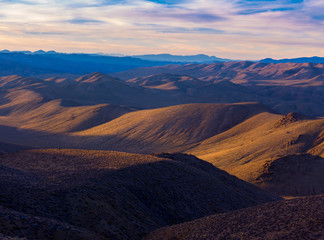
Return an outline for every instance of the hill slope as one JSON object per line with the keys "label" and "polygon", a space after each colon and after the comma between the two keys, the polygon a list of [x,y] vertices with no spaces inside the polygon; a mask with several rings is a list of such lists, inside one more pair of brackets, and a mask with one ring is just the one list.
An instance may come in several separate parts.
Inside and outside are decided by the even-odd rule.
{"label": "hill slope", "polygon": [[[51,132],[64,132],[80,130],[92,127],[110,120],[132,110],[131,108],[110,104],[97,104],[91,105],[79,104],[84,101],[81,97],[77,98],[73,98],[68,94],[69,90],[61,89],[49,82],[45,82],[41,80],[25,78],[17,76],[5,77],[0,79],[0,84],[1,88],[0,95],[0,123],[7,126]],[[72,96],[73,92],[70,91]]]}
{"label": "hill slope", "polygon": [[324,196],[317,196],[284,201],[280,201],[276,202],[223,214],[218,214],[193,221],[173,226],[160,229],[148,235],[143,239],[150,240],[177,239],[197,240],[200,239],[253,239],[259,240],[266,239],[324,239],[324,221],[323,217],[324,211]]}
{"label": "hill slope", "polygon": [[[31,221],[35,221],[33,216],[39,217],[37,229],[46,229],[50,228],[52,232],[57,228],[50,227],[57,223],[48,219],[54,219],[64,226],[69,226],[73,229],[86,229],[84,233],[93,234],[105,239],[139,239],[145,234],[157,228],[199,218],[210,214],[228,211],[280,199],[275,196],[238,179],[193,156],[178,154],[164,154],[156,156],[148,155],[129,154],[118,152],[51,149],[47,150],[32,150],[9,154],[0,155],[0,201],[2,206],[23,214]],[[8,228],[8,217],[0,215],[0,221],[7,223],[0,225],[0,233],[11,236],[18,232],[21,237],[27,237],[25,230],[12,232],[12,228]],[[22,228],[32,229],[32,225],[26,226],[14,217],[16,225]],[[52,239],[45,233],[43,239]],[[9,216],[17,213],[8,213]]]}
{"label": "hill slope", "polygon": [[87,130],[73,134],[76,140],[80,139],[81,142],[76,142],[77,145],[89,148],[109,149],[147,153],[166,151],[180,151],[190,148],[201,141],[226,130],[256,114],[270,110],[264,106],[257,103],[242,103],[240,104],[188,104],[156,109],[137,111],[126,114],[109,122]]}
{"label": "hill slope", "polygon": [[174,93],[174,89],[178,87],[181,82],[174,80],[174,75],[190,77],[201,81],[199,85],[193,84],[190,88],[188,80],[182,92],[178,91],[185,103],[192,102],[233,102],[256,101],[264,104],[283,114],[295,111],[312,116],[324,116],[323,106],[324,102],[324,65],[312,63],[281,63],[275,64],[271,63],[235,62],[223,62],[225,63],[202,64],[172,65],[163,66],[148,68],[140,68],[114,74],[115,77],[130,81],[138,81],[145,86],[149,87],[164,76],[164,80],[167,84],[155,87],[166,90],[169,89],[169,93]]}
{"label": "hill slope", "polygon": [[170,74],[187,75],[207,81],[224,80],[231,81],[235,83],[261,83],[271,85],[274,83],[280,83],[283,85],[291,85],[303,83],[316,83],[320,85],[323,85],[324,64],[308,63],[280,63],[276,64],[270,63],[263,63],[259,62],[257,63],[246,61],[242,61],[240,62],[225,62],[206,64],[200,64],[172,65],[139,68],[113,74],[113,76],[126,80],[138,77],[144,77],[156,74],[166,73]]}
{"label": "hill slope", "polygon": [[[297,114],[290,114],[283,116],[265,112],[252,117],[228,130],[203,141],[196,147],[188,151],[188,152],[212,163],[216,166],[226,170],[235,175],[247,181],[255,183],[261,186],[272,190],[280,194],[289,195],[319,194],[324,192],[323,186],[324,180],[317,171],[321,171],[324,165],[323,156],[323,145],[324,119],[312,119],[306,118]],[[274,167],[279,164],[281,167]],[[311,155],[318,156],[313,158]]]}

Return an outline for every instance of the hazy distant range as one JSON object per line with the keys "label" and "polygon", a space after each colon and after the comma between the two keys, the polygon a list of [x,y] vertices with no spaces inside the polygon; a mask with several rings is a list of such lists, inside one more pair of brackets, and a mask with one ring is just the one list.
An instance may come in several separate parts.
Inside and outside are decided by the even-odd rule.
{"label": "hazy distant range", "polygon": [[35,52],[25,51],[12,51],[4,50],[0,52],[0,76],[16,75],[25,76],[29,76],[47,74],[61,74],[66,73],[79,75],[83,75],[92,72],[113,73],[141,67],[146,67],[161,66],[171,64],[203,63],[207,63],[224,61],[228,61],[230,59],[223,59],[214,57],[210,57],[206,55],[182,56],[177,56],[165,54],[155,55],[129,56],[118,57],[101,54],[93,54],[75,53],[71,54],[67,53],[58,53],[54,51],[47,52],[40,50]]}
{"label": "hazy distant range", "polygon": [[[126,56],[121,57],[105,55],[106,54],[60,53],[53,51],[46,52],[41,50],[35,52],[25,51],[14,51],[4,50],[0,52],[0,76],[16,75],[25,76],[30,76],[48,74],[68,74],[83,75],[92,72],[113,73],[141,67],[147,67],[162,66],[170,64],[175,64],[182,65],[190,63],[209,63],[233,61],[235,60],[220,58],[213,56],[208,56],[203,54],[182,56],[181,55],[161,54]],[[305,62],[324,63],[324,58],[318,57],[313,57],[311,58],[303,58],[276,60],[268,58],[259,61],[269,63],[298,62]]]}

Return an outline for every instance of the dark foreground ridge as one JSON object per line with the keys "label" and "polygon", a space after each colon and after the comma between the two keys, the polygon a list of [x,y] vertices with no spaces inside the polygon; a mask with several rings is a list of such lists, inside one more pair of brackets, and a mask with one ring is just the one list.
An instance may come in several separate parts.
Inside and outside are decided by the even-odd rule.
{"label": "dark foreground ridge", "polygon": [[281,199],[276,196],[266,192],[227,173],[191,155],[177,154],[163,154],[158,156],[133,154],[117,152],[79,150],[52,150],[32,150],[0,155],[0,233],[5,236],[34,239],[138,239],[158,228],[193,220],[206,216],[252,206]]}
{"label": "dark foreground ridge", "polygon": [[244,209],[227,213],[214,215],[193,221],[173,226],[160,229],[148,235],[144,240],[156,240],[179,239],[193,240],[206,239],[237,239],[246,240],[253,239],[258,240],[269,239],[299,239],[312,240],[324,239],[324,195],[319,196],[308,197],[285,201],[281,201]]}

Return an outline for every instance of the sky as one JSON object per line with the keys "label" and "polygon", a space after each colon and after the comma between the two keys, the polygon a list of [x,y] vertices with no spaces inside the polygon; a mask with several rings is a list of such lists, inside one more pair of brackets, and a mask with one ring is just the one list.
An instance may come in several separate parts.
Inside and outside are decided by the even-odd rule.
{"label": "sky", "polygon": [[61,52],[108,53],[117,53],[128,55],[169,53],[179,55],[205,54],[240,60],[255,60],[269,57],[277,59],[284,58],[319,56],[324,56],[324,0],[181,0],[177,1],[165,0],[68,0],[37,0],[0,0],[0,49],[17,50],[53,50]]}

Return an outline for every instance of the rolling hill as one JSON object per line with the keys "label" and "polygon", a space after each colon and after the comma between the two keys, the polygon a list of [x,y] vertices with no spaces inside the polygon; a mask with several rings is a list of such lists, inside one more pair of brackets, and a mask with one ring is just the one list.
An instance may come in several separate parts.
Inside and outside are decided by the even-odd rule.
{"label": "rolling hill", "polygon": [[297,85],[302,83],[306,86],[312,84],[324,85],[323,84],[324,65],[319,63],[277,63],[279,64],[256,62],[243,61],[239,62],[225,62],[206,64],[196,64],[192,63],[184,65],[170,65],[151,67],[145,67],[112,74],[112,75],[121,79],[126,80],[138,77],[144,77],[156,74],[166,73],[171,74],[186,75],[207,81],[216,81],[223,80],[230,81],[235,83],[272,85],[276,84],[287,85]]}
{"label": "rolling hill", "polygon": [[256,114],[270,110],[266,107],[257,103],[240,103],[238,104],[192,104],[180,105],[163,108],[137,111],[126,114],[109,122],[81,132],[74,133],[70,135],[76,139],[76,145],[86,148],[105,149],[110,149],[122,151],[146,153],[169,151],[182,151],[189,149],[198,144],[202,141],[229,129]]}
{"label": "rolling hill", "polygon": [[323,218],[324,210],[323,206],[324,196],[302,198],[286,201],[280,201],[259,206],[244,209],[227,213],[210,216],[201,219],[173,226],[160,229],[150,234],[143,239],[147,240],[182,239],[192,240],[205,239],[254,239],[258,240],[267,239],[320,239],[324,238],[324,220]]}
{"label": "rolling hill", "polygon": [[[216,236],[221,239],[241,238],[272,239],[292,237],[322,238],[322,196],[269,203],[281,199],[278,195],[286,197],[297,197],[324,194],[324,65],[319,63],[305,63],[225,62],[217,63],[155,66],[152,62],[129,58],[113,58],[95,55],[46,53],[41,51],[36,53],[0,52],[0,74],[21,73],[26,76],[13,75],[0,77],[0,238],[17,239],[138,239],[159,228],[163,228],[148,235],[146,239],[175,238],[196,239]],[[150,66],[107,75],[98,71],[107,72],[127,70],[136,66]]]}
{"label": "rolling hill", "polygon": [[86,129],[108,121],[125,113],[134,110],[130,107],[125,107],[112,104],[83,104],[91,101],[80,97],[73,97],[78,95],[69,90],[69,86],[63,87],[51,82],[35,79],[16,76],[4,77],[0,79],[0,123],[7,126],[51,132],[65,132]]}
{"label": "rolling hill", "polygon": [[245,180],[282,195],[306,195],[323,193],[324,189],[322,188],[324,180],[317,171],[321,171],[324,165],[323,156],[323,143],[324,119],[312,119],[296,114],[289,114],[285,116],[266,112],[254,116],[228,130],[203,141],[196,147],[187,151]]}
{"label": "rolling hill", "polygon": [[[172,65],[152,67],[150,68],[140,68],[113,74],[114,76],[127,81],[133,82],[137,82],[145,87],[152,88],[152,84],[155,88],[163,89],[170,94],[175,94],[175,89],[179,88],[177,94],[185,101],[181,103],[203,102],[233,102],[256,101],[264,104],[283,114],[291,112],[298,112],[312,116],[324,116],[324,111],[322,107],[324,102],[324,88],[323,84],[324,80],[324,65],[312,63],[280,63],[276,64],[272,63],[252,62],[221,62],[223,63],[201,64]],[[192,81],[190,86],[190,81],[180,82],[181,76],[188,79],[192,78],[200,81],[197,87],[197,81]],[[155,85],[161,80],[165,81],[165,85]]]}
{"label": "rolling hill", "polygon": [[[155,109],[139,110],[130,107],[106,104],[85,106],[64,106],[64,100],[47,100],[34,92],[20,89],[9,93],[11,102],[2,105],[0,109],[4,113],[0,118],[2,135],[0,141],[20,145],[37,148],[79,148],[99,150],[112,150],[139,153],[172,152],[187,152],[195,155],[247,181],[278,194],[296,196],[319,194],[324,192],[324,183],[320,173],[323,166],[323,148],[324,120],[311,118],[296,114],[280,115],[263,105],[255,103],[223,104],[187,104]],[[78,79],[77,84],[100,85],[101,79],[95,74]],[[114,82],[118,80],[108,78],[102,81]]]}
{"label": "rolling hill", "polygon": [[[171,73],[163,73],[134,78],[127,82],[98,72],[91,73],[74,79],[66,78],[51,78],[44,80],[29,77],[9,76],[0,78],[0,128],[2,133],[0,141],[4,143],[33,148],[80,148],[98,150],[114,150],[139,153],[174,152],[186,152],[197,156],[245,180],[281,195],[307,195],[323,193],[323,181],[319,173],[323,165],[323,118],[310,118],[296,114],[280,115],[263,105],[255,103],[234,103],[219,104],[223,102],[257,101],[264,102],[283,113],[294,109],[321,117],[323,100],[322,86],[313,86],[312,79],[305,85],[305,78],[313,76],[321,71],[321,66],[313,64],[273,64],[242,62],[227,63],[178,65],[150,68],[150,72],[157,69],[186,69],[197,75],[196,77]],[[285,76],[284,82],[292,82],[284,87],[276,78]],[[314,81],[320,83],[321,79],[319,74]],[[236,83],[239,77],[247,82]],[[234,77],[232,81],[223,80],[230,76]],[[213,74],[208,78],[204,78],[202,74]],[[262,75],[264,80],[254,80]],[[6,152],[5,146],[2,150]]]}
{"label": "rolling hill", "polygon": [[145,77],[140,77],[128,80],[127,82],[151,88],[166,90],[182,90],[189,87],[197,87],[204,84],[204,82],[189,76],[184,76],[173,74],[166,74],[161,73],[161,74],[152,75]]}
{"label": "rolling hill", "polygon": [[39,237],[43,239],[77,239],[81,237],[85,239],[139,239],[144,235],[151,231],[161,227],[195,219],[212,214],[229,211],[272,201],[280,200],[280,198],[243,181],[193,156],[182,154],[174,154],[144,155],[115,152],[80,150],[48,149],[46,150],[32,150],[0,155],[0,234],[12,237]]}

